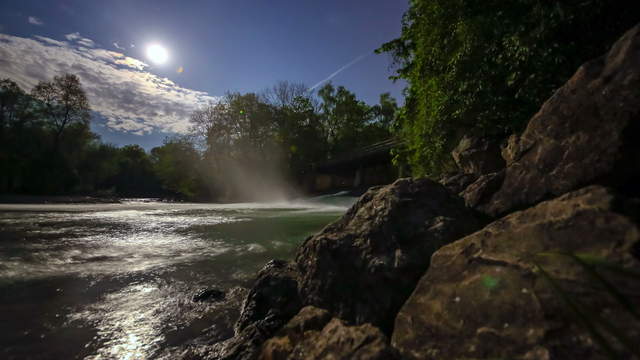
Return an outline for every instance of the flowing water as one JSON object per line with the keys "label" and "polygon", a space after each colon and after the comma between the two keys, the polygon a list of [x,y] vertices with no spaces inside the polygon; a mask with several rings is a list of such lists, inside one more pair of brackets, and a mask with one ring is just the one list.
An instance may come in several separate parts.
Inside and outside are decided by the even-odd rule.
{"label": "flowing water", "polygon": [[[280,204],[198,204],[127,201],[121,204],[81,205],[0,205],[0,359],[128,359],[175,358],[196,341],[211,344],[233,335],[232,329],[245,288],[251,285],[257,271],[271,258],[292,259],[297,247],[304,239],[341,215],[355,199],[341,195],[303,202]],[[217,302],[193,302],[192,297],[202,288],[214,288],[226,291],[226,300]]]}

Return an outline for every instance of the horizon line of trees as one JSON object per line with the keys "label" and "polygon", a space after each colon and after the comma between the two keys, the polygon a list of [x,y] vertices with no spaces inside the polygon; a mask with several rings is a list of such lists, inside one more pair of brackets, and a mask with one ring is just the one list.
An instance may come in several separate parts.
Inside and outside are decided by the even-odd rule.
{"label": "horizon line of trees", "polygon": [[289,186],[302,184],[314,165],[355,148],[386,139],[390,136],[398,106],[395,100],[387,93],[381,95],[379,104],[367,105],[344,87],[328,83],[313,94],[302,84],[282,81],[260,93],[227,93],[221,101],[209,104],[193,112],[189,120],[192,126],[189,134],[167,137],[162,145],[146,151],[136,144],[119,147],[102,142],[89,126],[91,109],[78,77],[72,74],[65,74],[48,81],[41,81],[28,93],[10,79],[0,80],[0,193],[27,194],[85,194],[102,196],[145,197],[166,197],[203,200],[236,200],[257,199]]}

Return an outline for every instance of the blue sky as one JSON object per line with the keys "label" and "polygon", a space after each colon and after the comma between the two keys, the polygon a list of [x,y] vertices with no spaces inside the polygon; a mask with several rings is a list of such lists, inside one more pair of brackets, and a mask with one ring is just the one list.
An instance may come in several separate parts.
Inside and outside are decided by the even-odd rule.
{"label": "blue sky", "polygon": [[[47,80],[63,71],[79,74],[96,114],[92,127],[105,141],[120,144],[137,143],[149,148],[160,144],[167,134],[186,132],[188,114],[194,109],[216,99],[227,91],[258,92],[282,80],[302,82],[311,87],[348,64],[353,64],[334,76],[332,83],[345,86],[368,104],[377,102],[380,93],[389,92],[400,101],[403,84],[388,81],[390,59],[385,55],[368,55],[381,44],[398,36],[401,28],[401,18],[408,5],[405,0],[345,0],[337,1],[293,0],[130,1],[4,1],[0,7],[0,77],[11,77],[27,90],[40,80]],[[165,64],[156,64],[146,56],[146,47],[153,43],[159,44],[168,50],[169,58]]]}

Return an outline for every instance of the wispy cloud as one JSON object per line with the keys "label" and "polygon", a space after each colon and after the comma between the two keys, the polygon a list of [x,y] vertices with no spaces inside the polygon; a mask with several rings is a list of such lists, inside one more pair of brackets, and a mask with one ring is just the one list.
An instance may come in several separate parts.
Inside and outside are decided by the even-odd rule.
{"label": "wispy cloud", "polygon": [[65,35],[65,38],[70,41],[78,43],[80,45],[87,47],[94,47],[95,45],[94,41],[85,37],[81,36],[79,32],[69,34]]}
{"label": "wispy cloud", "polygon": [[44,25],[44,22],[40,19],[34,16],[29,16],[28,19],[28,23],[35,25],[40,26]]}
{"label": "wispy cloud", "polygon": [[119,49],[120,50],[125,50],[125,48],[119,45],[118,42],[114,42],[113,44],[115,48]]}
{"label": "wispy cloud", "polygon": [[146,63],[118,52],[94,47],[96,43],[76,33],[65,36],[66,42],[39,36],[28,38],[0,34],[0,78],[11,78],[28,91],[40,81],[48,81],[58,74],[71,73],[78,75],[88,96],[92,109],[107,119],[106,126],[112,129],[142,135],[156,130],[175,133],[185,133],[189,128],[188,118],[190,113],[197,108],[218,99],[207,93],[182,87],[170,80],[151,73]]}
{"label": "wispy cloud", "polygon": [[324,83],[329,81],[343,71],[347,69],[365,58],[372,54],[370,51],[359,56],[353,60],[346,64],[341,67],[333,73],[326,78],[317,83],[310,88],[309,91],[312,91]]}

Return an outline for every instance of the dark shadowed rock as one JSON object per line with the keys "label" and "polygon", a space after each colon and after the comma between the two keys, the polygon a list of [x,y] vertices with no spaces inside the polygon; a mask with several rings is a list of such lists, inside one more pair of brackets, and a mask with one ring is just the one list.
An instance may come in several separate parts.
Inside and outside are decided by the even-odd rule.
{"label": "dark shadowed rock", "polygon": [[524,133],[518,138],[511,138],[503,152],[508,164],[501,188],[478,209],[492,216],[498,216],[565,193],[583,186],[596,183],[615,187],[629,193],[638,194],[640,179],[640,143],[636,140],[640,131],[640,24],[629,31],[617,41],[607,55],[587,63],[580,67],[573,77],[550,98],[530,121]]}
{"label": "dark shadowed rock", "polygon": [[217,289],[202,289],[193,296],[192,301],[197,302],[210,301],[210,302],[223,300],[225,297],[225,292]]}
{"label": "dark shadowed rock", "polygon": [[325,308],[338,317],[356,324],[370,323],[390,332],[395,314],[410,294],[419,278],[427,269],[431,255],[438,248],[479,228],[480,223],[459,197],[451,194],[441,185],[428,179],[400,179],[392,184],[366,193],[358,201],[343,217],[306,241],[298,251],[296,261],[301,275],[300,290],[305,304]]}
{"label": "dark shadowed rock", "polygon": [[483,175],[459,193],[460,196],[465,200],[465,204],[469,207],[474,207],[491,197],[500,187],[504,179],[504,170],[499,172]]}
{"label": "dark shadowed rock", "polygon": [[331,317],[328,311],[309,306],[304,308],[279,331],[277,335],[263,344],[260,360],[311,360],[330,359],[391,360],[397,358],[395,350],[391,348],[385,335],[377,328],[369,324],[357,326],[348,326],[341,320]]}
{"label": "dark shadowed rock", "polygon": [[[587,314],[603,316],[630,339],[640,339],[640,322],[634,320],[594,277],[568,257],[542,254],[552,252],[587,254],[632,271],[640,271],[640,263],[630,252],[640,238],[640,230],[630,217],[620,213],[617,209],[630,209],[607,188],[590,186],[498,220],[475,233],[442,248],[434,254],[429,269],[397,316],[391,344],[409,359],[608,359],[563,300],[561,292],[555,289],[536,267],[536,262],[553,278],[570,298],[589,308]],[[599,273],[609,281],[632,303],[638,304],[640,300],[640,286],[636,279],[622,276],[617,272],[600,268]],[[619,359],[631,358],[621,352]]]}
{"label": "dark shadowed rock", "polygon": [[207,358],[223,360],[247,360],[256,359],[264,342],[272,336],[292,317],[298,313],[302,305],[298,292],[298,274],[292,264],[281,260],[272,260],[261,269],[253,286],[244,300],[239,318],[235,326],[235,336],[214,346]]}
{"label": "dark shadowed rock", "polygon": [[440,183],[452,193],[457,194],[461,192],[477,180],[479,176],[474,174],[468,174],[460,173],[450,176],[448,176],[440,180]]}
{"label": "dark shadowed rock", "polygon": [[297,313],[302,306],[301,301],[298,295],[298,274],[293,264],[280,260],[272,260],[261,269],[255,282],[243,304],[241,314],[236,325],[236,333],[255,322],[264,319],[269,315],[282,319],[284,323]]}
{"label": "dark shadowed rock", "polygon": [[506,165],[501,156],[501,150],[497,143],[493,142],[488,139],[479,137],[464,136],[451,154],[454,160],[463,173],[481,175],[499,171]]}

